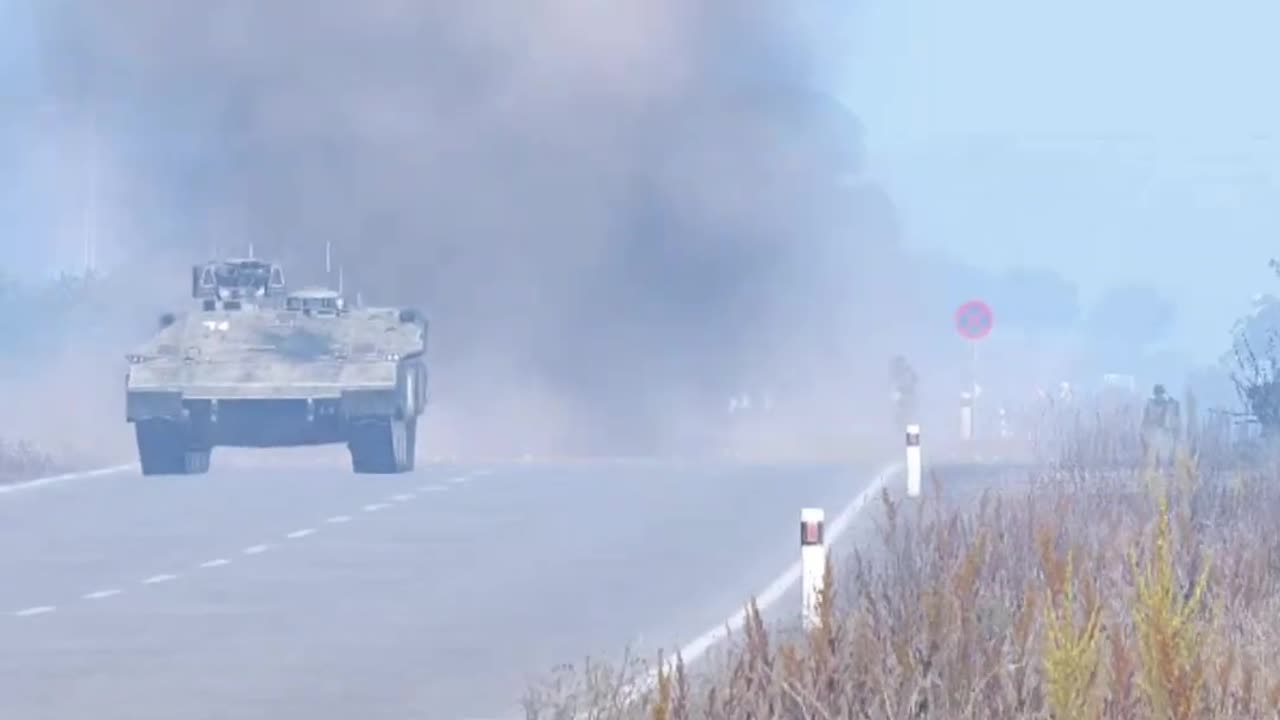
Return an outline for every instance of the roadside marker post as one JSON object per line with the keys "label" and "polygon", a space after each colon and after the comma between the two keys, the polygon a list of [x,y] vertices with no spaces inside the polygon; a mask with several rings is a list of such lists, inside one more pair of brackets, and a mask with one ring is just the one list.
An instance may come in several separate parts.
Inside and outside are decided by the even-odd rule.
{"label": "roadside marker post", "polygon": [[906,432],[906,459],[907,491],[908,497],[917,497],[921,496],[922,480],[922,460],[920,442],[920,425],[907,425]]}
{"label": "roadside marker post", "polygon": [[815,630],[821,623],[821,615],[820,600],[825,583],[827,552],[824,529],[825,519],[823,510],[819,508],[806,508],[801,511],[802,611],[803,626],[807,630]]}

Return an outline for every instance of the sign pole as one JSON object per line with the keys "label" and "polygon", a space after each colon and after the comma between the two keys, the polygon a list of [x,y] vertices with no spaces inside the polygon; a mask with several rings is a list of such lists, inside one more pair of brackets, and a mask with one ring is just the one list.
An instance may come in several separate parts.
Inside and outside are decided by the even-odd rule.
{"label": "sign pole", "polygon": [[964,441],[971,441],[976,437],[977,417],[977,397],[980,391],[978,380],[978,343],[989,335],[994,324],[994,318],[990,306],[980,300],[971,300],[962,304],[956,309],[954,318],[957,330],[961,336],[970,342],[970,382],[968,391],[962,393],[961,422],[961,432]]}
{"label": "sign pole", "polygon": [[978,364],[979,342],[975,340],[970,341],[971,349],[971,426],[972,430],[970,438],[975,440],[978,438],[977,429],[979,426],[978,420],[979,416],[979,409],[978,396],[979,392],[978,375]]}

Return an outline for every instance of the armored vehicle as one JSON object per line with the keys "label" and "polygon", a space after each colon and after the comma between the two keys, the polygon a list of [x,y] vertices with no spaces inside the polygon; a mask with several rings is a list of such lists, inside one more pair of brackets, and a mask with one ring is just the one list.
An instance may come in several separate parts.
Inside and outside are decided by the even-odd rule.
{"label": "armored vehicle", "polygon": [[428,332],[427,319],[415,309],[350,307],[340,293],[324,288],[286,290],[282,268],[258,259],[217,261],[192,268],[192,294],[198,303],[187,313],[162,315],[158,333],[128,356],[126,419],[134,425],[143,474],[194,474],[207,472],[212,449],[219,446],[264,448],[347,443],[355,473],[398,473],[412,470],[415,461],[417,421],[428,401],[425,356]]}

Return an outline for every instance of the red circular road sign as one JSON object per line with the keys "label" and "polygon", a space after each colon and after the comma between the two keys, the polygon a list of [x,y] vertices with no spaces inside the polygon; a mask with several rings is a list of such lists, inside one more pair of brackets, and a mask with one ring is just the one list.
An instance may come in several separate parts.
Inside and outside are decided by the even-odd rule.
{"label": "red circular road sign", "polygon": [[972,300],[963,304],[956,310],[955,317],[956,328],[963,337],[972,340],[978,340],[986,337],[991,331],[994,321],[992,310],[986,303],[979,300]]}

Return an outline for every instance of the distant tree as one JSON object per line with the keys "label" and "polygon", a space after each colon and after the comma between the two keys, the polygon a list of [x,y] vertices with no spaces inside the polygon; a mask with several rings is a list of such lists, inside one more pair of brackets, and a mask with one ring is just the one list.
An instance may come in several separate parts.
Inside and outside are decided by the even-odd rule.
{"label": "distant tree", "polygon": [[0,357],[37,351],[68,337],[81,336],[102,326],[118,309],[112,301],[106,275],[90,277],[64,274],[56,278],[21,278],[0,268],[0,302],[5,310],[0,313]]}
{"label": "distant tree", "polygon": [[1274,434],[1280,427],[1280,365],[1277,361],[1276,345],[1274,338],[1260,355],[1247,341],[1240,342],[1234,352],[1237,368],[1231,377],[1242,403],[1257,420],[1266,434]]}
{"label": "distant tree", "polygon": [[[1273,435],[1280,429],[1280,299],[1273,295],[1265,294],[1254,298],[1252,312],[1238,320],[1233,328],[1233,346],[1223,361],[1233,367],[1231,379],[1242,404],[1257,420],[1266,434]],[[1275,259],[1269,265],[1280,276],[1280,266]]]}
{"label": "distant tree", "polygon": [[1080,311],[1077,287],[1073,282],[1050,270],[1037,268],[1016,268],[1005,272],[993,278],[989,300],[998,313],[1001,325],[1029,331],[1043,331],[1060,330],[1071,326],[1078,318]]}
{"label": "distant tree", "polygon": [[1172,326],[1176,313],[1174,304],[1153,289],[1139,286],[1126,286],[1109,290],[1093,305],[1086,319],[1085,330],[1105,349],[1129,355],[1143,351],[1150,344],[1161,339]]}
{"label": "distant tree", "polygon": [[939,333],[953,333],[951,314],[955,308],[957,297],[965,297],[972,292],[973,287],[981,285],[983,274],[974,268],[942,255],[918,250],[909,250],[905,253],[910,271],[904,273],[900,282],[909,289],[903,293],[903,308],[924,330],[923,337],[935,336]]}
{"label": "distant tree", "polygon": [[1077,289],[1074,283],[1050,270],[1038,268],[1015,268],[999,273],[994,273],[957,260],[939,257],[920,256],[915,259],[915,267],[921,278],[930,314],[943,323],[951,323],[951,312],[961,303],[973,299],[982,299],[990,304],[1000,327],[1033,332],[1058,330],[1071,326],[1077,319],[1080,312]]}

